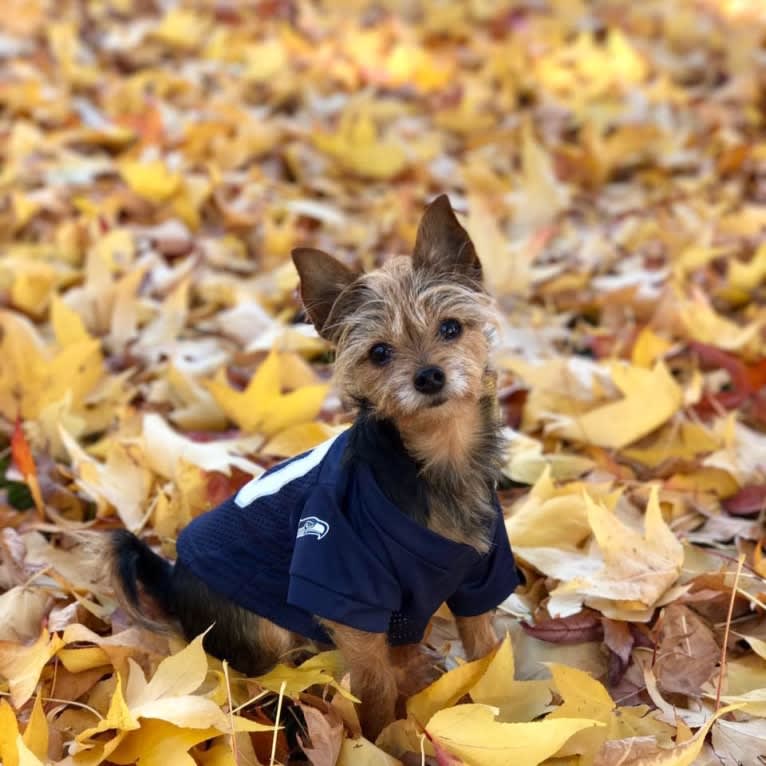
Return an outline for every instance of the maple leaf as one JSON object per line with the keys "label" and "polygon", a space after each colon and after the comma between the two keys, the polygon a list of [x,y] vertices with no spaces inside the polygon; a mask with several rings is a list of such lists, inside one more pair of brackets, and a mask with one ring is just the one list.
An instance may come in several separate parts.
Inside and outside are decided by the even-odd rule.
{"label": "maple leaf", "polygon": [[287,394],[282,394],[282,387],[291,381],[286,379],[284,362],[276,351],[272,351],[262,363],[243,392],[233,390],[226,381],[224,370],[220,371],[218,378],[207,383],[208,388],[227,415],[246,431],[265,434],[271,436],[291,426],[313,420],[317,415],[328,390],[328,386],[321,384],[305,385]]}

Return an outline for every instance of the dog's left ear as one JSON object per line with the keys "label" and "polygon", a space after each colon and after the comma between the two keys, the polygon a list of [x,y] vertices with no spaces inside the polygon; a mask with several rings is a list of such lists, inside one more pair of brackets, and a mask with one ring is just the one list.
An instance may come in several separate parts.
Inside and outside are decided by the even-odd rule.
{"label": "dog's left ear", "polygon": [[443,194],[436,198],[426,209],[418,227],[413,257],[413,268],[433,271],[439,273],[449,273],[462,275],[477,283],[482,284],[482,268],[473,244],[467,232],[459,222],[453,211],[447,195]]}

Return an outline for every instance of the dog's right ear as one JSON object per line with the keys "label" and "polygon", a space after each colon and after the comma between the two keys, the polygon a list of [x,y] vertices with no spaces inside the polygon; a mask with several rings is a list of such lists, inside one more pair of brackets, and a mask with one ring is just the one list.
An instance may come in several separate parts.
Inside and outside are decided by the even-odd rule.
{"label": "dog's right ear", "polygon": [[333,334],[326,324],[332,309],[341,293],[361,275],[350,269],[330,255],[320,250],[309,248],[299,248],[292,251],[292,258],[300,277],[300,292],[302,301],[307,314],[320,336],[331,341]]}

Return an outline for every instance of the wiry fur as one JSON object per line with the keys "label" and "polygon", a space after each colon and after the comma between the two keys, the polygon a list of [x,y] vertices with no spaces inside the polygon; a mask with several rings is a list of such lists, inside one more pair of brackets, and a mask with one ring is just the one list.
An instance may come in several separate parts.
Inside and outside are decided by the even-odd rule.
{"label": "wiry fur", "polygon": [[[351,459],[366,459],[382,479],[396,476],[389,493],[402,511],[447,538],[486,550],[492,513],[492,493],[500,471],[503,451],[489,351],[497,320],[495,305],[483,288],[481,267],[468,235],[456,219],[444,195],[429,206],[421,222],[412,258],[396,257],[372,273],[360,275],[321,251],[302,249],[293,252],[306,311],[321,335],[336,344],[336,382],[345,399],[360,409],[350,442]],[[212,627],[205,637],[205,648],[247,674],[258,674],[310,644],[306,640],[218,595],[182,564],[170,565],[130,532],[122,531],[113,534],[107,559],[115,587],[123,605],[137,621],[155,630],[176,621],[189,639]],[[418,650],[391,649],[385,634],[369,633],[335,623],[323,621],[351,671],[351,691],[364,702],[360,716],[365,734],[372,739],[394,718],[397,690],[411,693],[429,680],[430,665]],[[489,613],[458,620],[458,628],[469,658],[481,657],[496,641]],[[445,387],[432,394],[419,393],[414,386],[415,373],[427,366],[438,366],[444,371]],[[383,368],[370,362],[370,348],[380,342],[392,346],[394,355]],[[446,319],[456,319],[463,328],[460,336],[447,340],[439,334],[439,324]],[[145,616],[146,595],[163,616],[162,624]]]}

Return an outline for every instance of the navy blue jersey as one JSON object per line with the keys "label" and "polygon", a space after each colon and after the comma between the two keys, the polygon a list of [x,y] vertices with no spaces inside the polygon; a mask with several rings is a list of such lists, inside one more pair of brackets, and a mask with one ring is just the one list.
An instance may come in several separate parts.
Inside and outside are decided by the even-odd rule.
{"label": "navy blue jersey", "polygon": [[[495,607],[515,589],[519,581],[496,495],[491,548],[486,554],[433,532],[414,519],[380,487],[374,464],[361,458],[353,447],[356,425],[344,433],[263,473],[218,507],[196,518],[182,532],[177,542],[178,560],[219,594],[289,630],[318,641],[332,643],[317,616],[365,631],[387,633],[391,645],[419,642],[433,614],[444,601],[457,616],[475,616]],[[388,464],[400,467],[398,494],[409,479],[416,481],[417,468],[403,450],[392,446],[393,455],[378,455]],[[419,495],[415,484],[410,496]]]}

